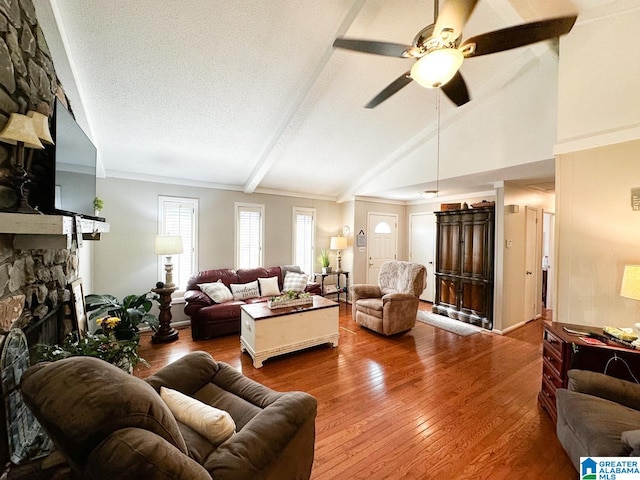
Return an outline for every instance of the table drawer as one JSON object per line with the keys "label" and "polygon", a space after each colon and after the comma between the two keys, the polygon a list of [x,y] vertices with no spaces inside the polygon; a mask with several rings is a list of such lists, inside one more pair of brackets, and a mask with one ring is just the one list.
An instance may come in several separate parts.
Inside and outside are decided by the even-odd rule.
{"label": "table drawer", "polygon": [[545,329],[543,338],[544,346],[547,349],[555,352],[560,359],[562,355],[562,349],[563,341],[555,335],[549,330]]}
{"label": "table drawer", "polygon": [[556,388],[561,388],[564,386],[563,381],[561,377],[558,373],[556,369],[551,366],[547,360],[543,360],[543,379],[552,385]]}
{"label": "table drawer", "polygon": [[561,354],[552,347],[545,342],[543,345],[543,363],[551,373],[552,372],[556,377],[561,378],[563,377],[563,371],[564,363]]}
{"label": "table drawer", "polygon": [[539,397],[540,402],[548,412],[554,421],[556,421],[557,414],[556,399],[556,387],[543,378],[541,391]]}

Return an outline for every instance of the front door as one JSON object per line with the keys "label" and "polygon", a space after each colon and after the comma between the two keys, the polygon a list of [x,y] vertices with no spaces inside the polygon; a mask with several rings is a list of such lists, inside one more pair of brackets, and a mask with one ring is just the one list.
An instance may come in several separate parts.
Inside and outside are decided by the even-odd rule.
{"label": "front door", "polygon": [[397,259],[397,215],[391,214],[368,213],[368,234],[367,251],[368,257],[367,280],[367,284],[377,284],[379,272],[381,264],[388,261]]}

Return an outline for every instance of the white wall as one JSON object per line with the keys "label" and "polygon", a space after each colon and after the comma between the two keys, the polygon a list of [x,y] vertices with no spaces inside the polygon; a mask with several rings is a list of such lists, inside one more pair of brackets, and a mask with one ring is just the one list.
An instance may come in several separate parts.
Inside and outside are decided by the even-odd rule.
{"label": "white wall", "polygon": [[630,189],[640,187],[640,141],[636,141],[563,155],[559,159],[556,182],[559,187],[557,191],[556,238],[558,248],[556,260],[557,270],[557,313],[554,317],[560,322],[601,326],[606,325],[631,326],[640,320],[640,302],[618,296],[625,264],[640,264],[640,212],[631,210]]}
{"label": "white wall", "polygon": [[[372,199],[365,199],[355,198],[353,227],[352,230],[355,236],[361,230],[367,233],[367,229],[368,213],[373,212],[377,213],[394,214],[398,216],[398,239],[397,244],[398,254],[398,260],[407,260],[406,238],[407,234],[406,206],[403,204],[396,204],[373,201]],[[367,267],[367,250],[362,251],[357,247],[353,247],[353,263],[352,284],[361,283],[366,283]]]}
{"label": "white wall", "polygon": [[630,210],[630,188],[640,187],[640,129],[638,118],[640,107],[640,91],[637,87],[640,69],[632,48],[640,42],[640,0],[620,0],[599,9],[595,9],[580,18],[570,35],[562,38],[560,48],[558,132],[556,171],[556,256],[557,311],[553,319],[563,322],[599,326],[631,326],[640,320],[640,302],[620,297],[619,292],[624,264],[640,264],[640,213]]}
{"label": "white wall", "polygon": [[483,85],[469,85],[473,101],[454,110],[452,114],[441,120],[439,169],[436,168],[437,142],[433,125],[425,128],[425,138],[421,141],[411,139],[416,144],[406,145],[407,152],[403,153],[382,172],[362,187],[361,194],[435,181],[438,170],[440,180],[551,159],[556,138],[557,81],[558,69],[557,61],[547,52],[541,58],[531,58],[515,79],[505,84],[496,84],[497,91],[487,98],[482,95]]}
{"label": "white wall", "polygon": [[292,207],[316,208],[316,249],[329,247],[329,237],[338,233],[343,225],[341,206],[335,202],[287,196],[256,194],[249,195],[242,192],[190,187],[110,178],[98,180],[97,192],[106,204],[102,212],[111,226],[110,233],[103,235],[102,240],[94,245],[94,280],[93,291],[97,293],[109,293],[119,297],[134,293],[143,293],[153,287],[158,280],[158,260],[153,245],[158,226],[158,195],[164,195],[199,198],[199,251],[198,267],[200,271],[215,268],[233,268],[235,260],[234,235],[234,202],[260,203],[265,205],[265,241],[264,264],[270,266],[292,263]]}
{"label": "white wall", "polygon": [[637,85],[640,74],[640,63],[635,48],[640,42],[640,0],[618,0],[602,7],[581,14],[570,34],[561,38],[558,92],[558,144],[555,151],[562,153],[640,138],[640,123],[638,117],[640,109],[640,90]]}
{"label": "white wall", "polygon": [[[550,209],[555,196],[506,182],[504,188],[504,206],[501,212],[497,211],[497,214],[504,213],[504,239],[495,246],[502,251],[503,260],[502,303],[501,325],[495,327],[503,331],[508,330],[531,319],[525,311],[526,231],[526,207],[531,207],[539,210],[539,220],[536,233],[542,246],[542,211]],[[536,253],[540,260],[537,274],[539,279],[537,291],[538,305],[541,306],[541,250]],[[518,213],[510,213],[508,205],[518,205]],[[510,240],[512,245],[508,248],[505,243]],[[537,313],[541,315],[541,307]]]}

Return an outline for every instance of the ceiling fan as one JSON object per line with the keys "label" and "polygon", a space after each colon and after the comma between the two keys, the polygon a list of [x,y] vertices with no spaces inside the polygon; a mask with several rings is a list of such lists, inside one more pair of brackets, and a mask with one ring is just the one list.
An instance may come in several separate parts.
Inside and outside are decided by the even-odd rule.
{"label": "ceiling fan", "polygon": [[395,43],[345,38],[338,38],[333,42],[333,47],[380,55],[416,59],[411,69],[392,82],[364,107],[374,108],[414,80],[422,86],[428,88],[441,88],[448,98],[458,106],[468,103],[470,98],[466,84],[459,70],[465,58],[476,57],[516,48],[564,35],[571,30],[578,16],[558,17],[514,26],[482,34],[462,41],[462,30],[479,0],[447,0],[439,14],[438,0],[434,0],[434,24],[429,25],[418,32],[410,46]]}

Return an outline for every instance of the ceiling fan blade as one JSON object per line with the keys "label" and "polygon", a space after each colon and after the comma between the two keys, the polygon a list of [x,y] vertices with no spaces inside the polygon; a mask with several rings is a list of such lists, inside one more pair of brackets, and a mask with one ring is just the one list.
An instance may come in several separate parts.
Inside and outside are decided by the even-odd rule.
{"label": "ceiling fan blade", "polygon": [[453,40],[457,38],[461,35],[464,26],[467,22],[479,0],[446,0],[444,4],[440,9],[435,25],[434,32],[434,37],[440,37],[444,29],[451,29],[452,35],[446,40]]}
{"label": "ceiling fan blade", "polygon": [[495,53],[524,46],[563,35],[569,32],[572,28],[578,16],[567,16],[519,25],[482,34],[465,40],[459,48],[463,51],[474,43],[476,48],[464,56],[468,57],[473,57]]}
{"label": "ceiling fan blade", "polygon": [[374,41],[342,38],[338,38],[333,42],[333,47],[380,55],[404,58],[406,50],[412,47],[394,43]]}
{"label": "ceiling fan blade", "polygon": [[390,84],[368,103],[365,107],[370,109],[375,107],[396,93],[411,82],[410,71],[408,71],[402,75],[395,80]]}
{"label": "ceiling fan blade", "polygon": [[448,82],[441,87],[443,91],[450,100],[458,106],[461,106],[470,101],[470,98],[466,84],[459,70]]}

